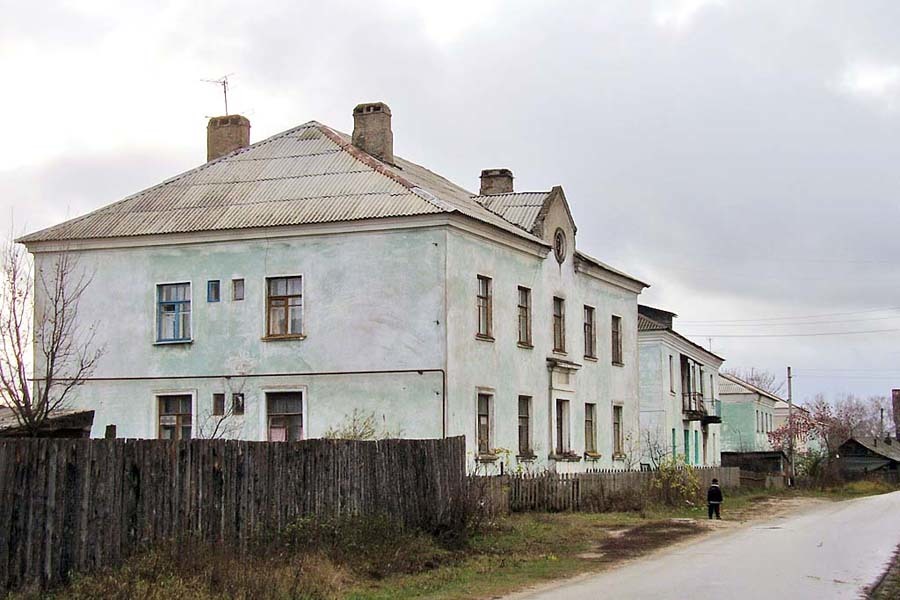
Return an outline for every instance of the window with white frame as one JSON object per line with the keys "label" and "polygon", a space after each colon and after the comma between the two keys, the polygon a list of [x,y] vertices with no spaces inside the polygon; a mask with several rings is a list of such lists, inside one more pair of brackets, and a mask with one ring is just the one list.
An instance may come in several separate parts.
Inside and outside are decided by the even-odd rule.
{"label": "window with white frame", "polygon": [[584,358],[596,358],[596,345],[595,322],[595,308],[585,305],[584,308],[584,321],[583,325],[584,343]]}
{"label": "window with white frame", "polygon": [[303,439],[303,393],[299,391],[292,391],[288,392],[266,392],[267,428],[267,439],[272,442],[297,441]]}
{"label": "window with white frame", "polygon": [[675,393],[675,381],[674,364],[674,360],[673,355],[669,355],[668,358],[669,387],[671,393]]}
{"label": "window with white frame", "polygon": [[615,365],[623,365],[622,331],[622,317],[613,315],[611,318],[611,349],[612,363]]}
{"label": "window with white frame", "polygon": [[176,284],[162,284],[157,286],[157,341],[168,342],[189,341],[191,337],[191,288],[190,283],[178,283]]}
{"label": "window with white frame", "polygon": [[565,300],[558,297],[553,297],[553,350],[556,352],[565,353]]}

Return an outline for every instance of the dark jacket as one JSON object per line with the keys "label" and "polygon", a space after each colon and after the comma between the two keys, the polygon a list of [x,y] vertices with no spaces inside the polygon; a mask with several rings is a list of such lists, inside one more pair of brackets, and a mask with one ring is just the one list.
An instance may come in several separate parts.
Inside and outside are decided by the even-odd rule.
{"label": "dark jacket", "polygon": [[719,504],[723,502],[723,494],[719,485],[713,483],[708,490],[707,495],[707,500],[709,504]]}

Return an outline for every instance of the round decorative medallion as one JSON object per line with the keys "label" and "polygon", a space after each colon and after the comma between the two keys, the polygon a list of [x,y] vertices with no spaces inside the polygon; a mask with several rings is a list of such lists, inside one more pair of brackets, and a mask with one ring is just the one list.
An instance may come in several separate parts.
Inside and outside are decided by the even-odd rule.
{"label": "round decorative medallion", "polygon": [[555,231],[554,238],[554,253],[557,260],[560,264],[563,263],[566,257],[566,237],[564,232],[560,227]]}

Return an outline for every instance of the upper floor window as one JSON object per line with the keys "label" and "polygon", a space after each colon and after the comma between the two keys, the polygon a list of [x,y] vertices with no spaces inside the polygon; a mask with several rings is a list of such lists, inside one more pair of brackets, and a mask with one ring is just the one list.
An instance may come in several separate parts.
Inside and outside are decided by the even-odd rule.
{"label": "upper floor window", "polygon": [[244,278],[232,279],[232,301],[240,301],[244,300],[245,291],[244,286]]}
{"label": "upper floor window", "polygon": [[531,323],[531,291],[529,288],[518,286],[518,344],[525,346],[532,346]]}
{"label": "upper floor window", "polygon": [[476,303],[477,315],[477,337],[486,339],[490,339],[492,334],[492,279],[478,274],[477,279],[478,286]]}
{"label": "upper floor window", "polygon": [[553,297],[553,350],[557,352],[565,352],[565,303],[564,299],[557,297]]}
{"label": "upper floor window", "polygon": [[554,234],[554,254],[557,261],[561,264],[563,263],[566,257],[566,239],[564,231],[560,228],[557,228]]}
{"label": "upper floor window", "polygon": [[623,365],[622,333],[622,321],[621,317],[615,315],[611,317],[611,349],[612,363],[616,365]]}
{"label": "upper floor window", "polygon": [[595,314],[595,308],[588,306],[584,306],[584,356],[587,358],[596,358]]}
{"label": "upper floor window", "polygon": [[669,385],[670,391],[672,393],[676,392],[675,391],[675,380],[674,365],[673,356],[669,354],[668,359]]}
{"label": "upper floor window", "polygon": [[267,337],[290,337],[302,335],[302,279],[300,276],[267,278]]}
{"label": "upper floor window", "polygon": [[190,283],[157,285],[157,341],[189,341],[191,337],[191,290]]}
{"label": "upper floor window", "polygon": [[207,302],[213,303],[220,301],[220,280],[211,280],[207,282]]}

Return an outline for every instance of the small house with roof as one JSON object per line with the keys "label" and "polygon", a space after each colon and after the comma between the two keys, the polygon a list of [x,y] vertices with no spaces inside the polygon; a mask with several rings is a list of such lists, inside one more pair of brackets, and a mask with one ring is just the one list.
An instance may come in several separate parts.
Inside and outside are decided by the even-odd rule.
{"label": "small house with roof", "polygon": [[76,254],[79,266],[94,274],[78,315],[85,323],[98,322],[97,338],[108,350],[90,379],[76,390],[72,406],[95,411],[93,435],[114,423],[120,436],[146,438],[230,437],[274,441],[319,437],[357,415],[369,416],[391,435],[421,438],[464,435],[471,466],[572,470],[625,465],[626,440],[638,431],[638,295],[647,284],[586,254],[576,245],[576,227],[563,188],[521,193],[513,190],[513,174],[507,169],[484,169],[477,194],[395,153],[390,110],[383,102],[356,106],[350,136],[314,120],[250,145],[250,121],[237,115],[212,118],[207,127],[208,162],[108,206],[22,238],[40,270],[64,252]]}
{"label": "small house with roof", "polygon": [[717,385],[719,371],[724,359],[676,332],[672,324],[677,315],[671,312],[639,304],[638,327],[638,339],[640,358],[640,387],[641,405],[640,442],[643,452],[643,462],[654,466],[667,456],[679,456],[690,465],[707,466],[720,465],[720,428],[721,416]]}

